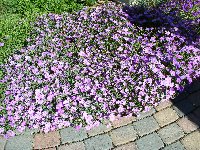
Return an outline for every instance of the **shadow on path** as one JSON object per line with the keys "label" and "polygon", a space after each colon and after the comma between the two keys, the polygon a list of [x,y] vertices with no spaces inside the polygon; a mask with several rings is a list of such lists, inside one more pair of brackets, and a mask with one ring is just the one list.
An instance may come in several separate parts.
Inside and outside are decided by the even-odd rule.
{"label": "shadow on path", "polygon": [[180,117],[187,116],[190,121],[191,121],[200,127],[200,78],[194,81],[189,85],[187,85],[185,86],[185,90],[181,93],[174,99],[172,101],[174,109],[175,109]]}

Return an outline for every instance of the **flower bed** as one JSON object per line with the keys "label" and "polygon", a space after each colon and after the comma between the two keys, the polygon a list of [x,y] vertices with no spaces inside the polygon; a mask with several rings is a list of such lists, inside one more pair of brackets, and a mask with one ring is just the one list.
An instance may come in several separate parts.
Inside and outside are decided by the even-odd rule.
{"label": "flower bed", "polygon": [[[188,29],[192,29],[187,22],[183,22],[166,14],[159,19],[159,11],[153,10],[145,10],[139,14],[131,15],[135,9],[127,9],[123,11],[121,6],[111,2],[85,13],[86,8],[79,12],[71,15],[67,14],[58,15],[52,14],[40,16],[34,26],[34,30],[28,40],[28,46],[15,53],[9,60],[9,64],[1,65],[6,73],[6,75],[2,81],[8,83],[5,99],[0,108],[0,133],[7,138],[15,135],[15,128],[20,132],[25,131],[25,127],[31,128],[40,128],[42,131],[47,132],[60,128],[71,126],[78,128],[84,127],[88,130],[98,125],[105,119],[114,120],[116,115],[121,116],[128,116],[137,115],[142,111],[148,111],[151,106],[157,105],[162,100],[168,100],[176,96],[183,88],[186,83],[191,83],[193,79],[200,77],[200,50],[198,46],[199,36],[195,36],[184,34]],[[157,22],[155,25],[151,20],[148,24],[148,14],[153,14]],[[164,20],[166,25],[157,25]],[[170,19],[173,20],[174,25],[170,24]]]}

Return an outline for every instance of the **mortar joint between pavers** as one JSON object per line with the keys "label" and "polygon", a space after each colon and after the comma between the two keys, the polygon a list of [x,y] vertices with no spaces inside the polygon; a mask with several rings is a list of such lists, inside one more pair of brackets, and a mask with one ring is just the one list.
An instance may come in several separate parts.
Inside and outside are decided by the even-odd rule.
{"label": "mortar joint between pavers", "polygon": [[[186,130],[185,132],[179,124],[178,125],[178,120],[179,120],[184,117],[181,117],[181,118],[177,120],[176,123],[182,130],[184,132],[184,136],[190,134],[191,132],[190,133],[186,133]],[[195,129],[194,131],[196,131]]]}
{"label": "mortar joint between pavers", "polygon": [[198,129],[196,130],[184,135],[184,136],[179,139],[181,143],[182,145],[183,143],[181,141],[182,139],[191,134],[194,132],[196,132],[198,130],[200,133],[200,129]]}
{"label": "mortar joint between pavers", "polygon": [[61,129],[59,129],[58,132],[59,132],[60,140],[60,144],[59,145],[63,144],[62,143],[61,139],[62,137],[61,136],[61,132],[60,134]]}
{"label": "mortar joint between pavers", "polygon": [[[112,138],[111,137],[111,131],[113,130],[110,131],[107,133],[111,139],[112,141],[112,145],[114,150],[114,147],[116,147],[113,142]],[[119,144],[118,146],[120,146]]]}
{"label": "mortar joint between pavers", "polygon": [[111,150],[115,149],[124,145],[133,143],[133,141],[128,141],[130,142],[125,143],[115,146],[113,146],[113,148]]}

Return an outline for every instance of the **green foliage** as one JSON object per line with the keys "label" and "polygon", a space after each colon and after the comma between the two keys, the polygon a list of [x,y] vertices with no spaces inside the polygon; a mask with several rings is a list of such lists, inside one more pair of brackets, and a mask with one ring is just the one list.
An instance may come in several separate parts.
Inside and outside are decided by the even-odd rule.
{"label": "green foliage", "polygon": [[59,14],[63,12],[67,12],[72,13],[82,9],[84,5],[89,5],[94,3],[96,1],[92,0],[85,0],[81,2],[81,0],[1,0],[0,3],[0,42],[4,43],[4,47],[0,47],[0,64],[5,63],[6,63],[9,56],[12,55],[15,50],[19,50],[20,49],[24,46],[26,46],[26,39],[27,39],[32,28],[30,24],[30,23],[35,21],[36,17],[43,14],[51,12],[51,13],[55,13]]}
{"label": "green foliage", "polygon": [[11,13],[15,13],[28,16],[27,15],[33,12],[48,12],[61,13],[65,11],[71,11],[76,10],[83,6],[82,4],[75,3],[74,1],[70,0],[3,0],[1,3],[1,4],[5,9],[7,11]]}
{"label": "green foliage", "polygon": [[137,6],[152,7],[156,6],[162,3],[168,1],[166,0],[132,0],[132,5],[134,6],[138,5]]}
{"label": "green foliage", "polygon": [[[90,5],[95,3],[95,1],[93,0],[85,0],[82,2],[79,0],[0,0],[0,42],[5,44],[3,45],[5,46],[0,47],[0,64],[8,63],[7,62],[8,58],[17,50],[21,49],[23,47],[27,44],[26,40],[29,36],[32,29],[31,23],[35,21],[37,17],[43,14],[50,13],[48,12],[54,13],[61,14],[59,13],[66,12],[72,13],[74,12],[82,9],[84,5]],[[0,100],[3,100],[5,95],[4,94],[5,91],[7,86],[6,84],[0,82]],[[0,79],[2,79],[4,75],[3,70],[0,69]]]}

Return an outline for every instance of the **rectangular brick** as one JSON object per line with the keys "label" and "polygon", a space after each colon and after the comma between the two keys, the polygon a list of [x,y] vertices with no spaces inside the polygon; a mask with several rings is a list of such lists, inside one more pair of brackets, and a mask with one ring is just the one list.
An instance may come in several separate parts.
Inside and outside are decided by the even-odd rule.
{"label": "rectangular brick", "polygon": [[63,145],[59,147],[58,146],[58,150],[85,150],[85,144],[82,142],[75,142],[77,143],[73,143],[68,145]]}
{"label": "rectangular brick", "polygon": [[109,135],[108,134],[104,134],[102,135],[98,135],[94,137],[92,137],[88,139],[84,140],[85,146],[87,150],[96,150],[97,147],[98,149],[99,150],[111,150],[109,149],[113,148],[112,141]]}
{"label": "rectangular brick", "polygon": [[148,117],[152,115],[156,112],[154,108],[153,107],[147,112],[142,112],[141,111],[140,116],[137,117],[137,120],[144,119],[142,118]]}
{"label": "rectangular brick", "polygon": [[157,150],[162,148],[163,146],[164,148],[164,143],[163,143],[161,138],[159,137],[157,133],[154,133],[147,135],[137,140],[136,139],[136,144],[138,149],[136,150]]}
{"label": "rectangular brick", "polygon": [[7,140],[6,147],[5,145],[5,150],[32,150],[33,148],[33,136],[31,135],[18,135],[20,136],[15,136]]}
{"label": "rectangular brick", "polygon": [[0,136],[0,150],[4,150],[5,144],[6,146],[6,139],[2,136]]}
{"label": "rectangular brick", "polygon": [[158,104],[159,105],[154,108],[158,111],[159,111],[166,108],[170,107],[172,104],[173,103],[169,100],[167,100],[165,101],[161,102]]}
{"label": "rectangular brick", "polygon": [[188,117],[185,117],[181,118],[181,119],[177,121],[177,124],[182,128],[185,133],[189,133],[196,130],[197,128],[198,130],[198,125],[197,125],[191,121],[190,120]]}
{"label": "rectangular brick", "polygon": [[176,142],[170,145],[166,146],[163,150],[185,150],[184,146],[182,145],[180,141],[179,141],[177,142]]}
{"label": "rectangular brick", "polygon": [[193,132],[189,134],[185,137],[182,139],[181,138],[181,142],[187,150],[199,150],[200,146],[200,141],[199,143],[200,139],[200,131],[196,130],[198,131]]}
{"label": "rectangular brick", "polygon": [[125,126],[112,130],[110,133],[112,140],[115,146],[127,143],[128,142],[133,141],[137,138],[137,134],[135,130],[134,129],[133,125],[129,125]]}
{"label": "rectangular brick", "polygon": [[136,117],[132,116],[128,117],[117,117],[116,116],[117,120],[115,120],[112,122],[111,123],[113,126],[115,128],[130,124],[131,123],[134,121],[136,121]]}
{"label": "rectangular brick", "polygon": [[88,133],[89,137],[97,135],[103,133],[105,133],[111,130],[112,128],[113,127],[106,128],[108,127],[104,124],[101,124],[97,127],[95,127],[90,130],[86,131]]}
{"label": "rectangular brick", "polygon": [[158,124],[154,118],[153,116],[149,117],[148,117],[133,123],[134,129],[136,130],[140,137],[141,136],[142,136],[150,133],[155,131],[156,130],[160,128]]}
{"label": "rectangular brick", "polygon": [[174,123],[172,124],[171,124],[163,128],[158,131],[159,136],[161,137],[164,142],[164,143],[169,144],[173,143],[174,142],[184,136],[184,133],[182,129],[175,123]]}
{"label": "rectangular brick", "polygon": [[44,133],[46,134],[42,133],[36,134],[34,138],[34,149],[39,149],[53,147],[58,146],[60,143],[60,136],[58,131],[52,131],[54,132]]}
{"label": "rectangular brick", "polygon": [[80,141],[86,138],[87,138],[87,134],[85,128],[82,127],[79,131],[75,131],[77,130],[73,127],[67,127],[69,128],[65,128],[60,130],[61,140],[62,144],[74,142]]}
{"label": "rectangular brick", "polygon": [[175,121],[180,117],[176,114],[176,112],[171,108],[167,108],[165,109],[160,111],[154,114],[154,116],[159,125],[162,127]]}

